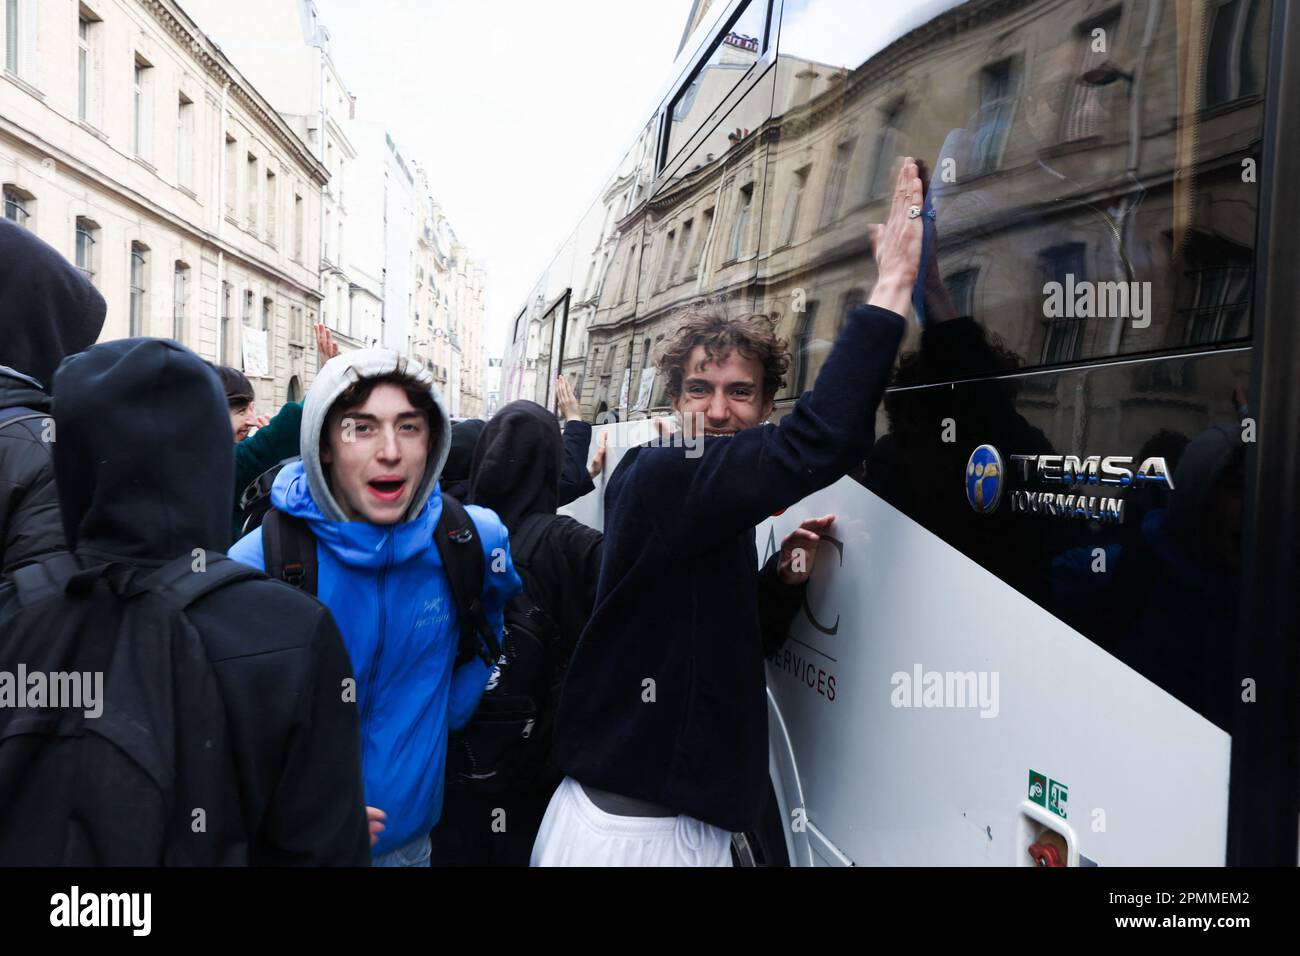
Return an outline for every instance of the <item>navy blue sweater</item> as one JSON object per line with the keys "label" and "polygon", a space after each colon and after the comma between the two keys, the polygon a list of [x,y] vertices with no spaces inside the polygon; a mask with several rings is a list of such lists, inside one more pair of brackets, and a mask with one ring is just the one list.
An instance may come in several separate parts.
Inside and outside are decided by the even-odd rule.
{"label": "navy blue sweater", "polygon": [[768,760],[765,679],[758,613],[758,573],[754,525],[836,480],[864,459],[874,433],[874,419],[905,327],[901,316],[863,305],[849,314],[811,392],[805,393],[778,426],[756,426],[729,437],[705,437],[702,454],[692,457],[681,447],[639,447],[628,450],[606,490],[604,548],[594,610],[573,657],[557,715],[554,755],[559,767],[583,784],[662,804],[733,832],[756,828],[766,798]]}

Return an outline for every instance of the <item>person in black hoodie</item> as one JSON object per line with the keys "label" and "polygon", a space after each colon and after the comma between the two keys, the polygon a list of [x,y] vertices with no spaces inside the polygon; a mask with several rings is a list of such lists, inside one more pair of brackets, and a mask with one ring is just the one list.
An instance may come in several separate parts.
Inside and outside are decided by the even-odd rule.
{"label": "person in black hoodie", "polygon": [[879,274],[867,305],[850,312],[814,386],[775,427],[765,425],[789,361],[765,316],[730,318],[701,310],[688,317],[659,358],[688,444],[653,443],[628,449],[606,488],[603,554],[595,607],[572,658],[557,714],[553,755],[566,776],[547,808],[532,855],[532,865],[730,865],[730,833],[758,829],[768,794],[767,700],[758,611],[756,523],[836,481],[862,462],[872,439],[875,417],[903,332],[922,248],[922,184],[910,157],[900,168],[888,221],[871,235]]}
{"label": "person in black hoodie", "polygon": [[91,346],[100,333],[107,309],[103,298],[86,277],[54,249],[25,228],[8,220],[0,220],[0,572],[7,574],[65,549],[51,462],[53,440],[57,437],[50,414],[49,383],[62,358]]}
{"label": "person in black hoodie", "polygon": [[[485,425],[480,421],[467,478],[469,502],[495,510],[512,534],[512,555],[529,601],[541,608],[556,627],[555,660],[566,658],[591,613],[599,565],[601,533],[567,516],[559,516],[561,477],[567,458],[555,416],[534,401],[518,400],[503,407]],[[439,823],[432,834],[432,865],[527,865],[536,830],[559,777],[547,766],[528,787],[507,793],[483,793],[449,782]],[[543,523],[528,554],[522,556],[516,546],[520,529],[529,520]],[[493,811],[505,809],[506,829],[492,828]],[[459,434],[468,434],[470,421],[453,427],[453,451]],[[539,722],[549,728],[549,719]]]}
{"label": "person in black hoodie", "polygon": [[480,419],[467,419],[453,423],[451,430],[451,443],[440,479],[442,490],[463,503],[469,502],[470,474],[475,448],[486,423]]}
{"label": "person in black hoodie", "polygon": [[[223,864],[369,865],[370,843],[362,786],[358,715],[345,690],[353,676],[348,655],[329,610],[309,595],[253,574],[197,598],[185,611],[214,676],[225,715],[224,735],[233,779],[222,804],[203,806],[209,826],[223,829],[229,844],[193,848]],[[229,494],[234,471],[228,409],[217,376],[199,357],[172,340],[136,338],[102,343],[64,361],[53,377],[53,411],[60,428],[53,455],[64,533],[78,565],[84,570],[113,563],[140,573],[199,553],[209,568],[230,543]],[[157,746],[179,776],[198,764],[213,740],[179,731],[187,701],[174,699],[178,686],[148,686],[149,701],[130,701],[148,713],[175,713],[177,733]],[[58,618],[77,614],[78,601],[60,595],[25,606],[10,622],[48,614],[51,632],[65,633]],[[84,828],[112,828],[114,808],[85,799],[103,818],[80,824]],[[76,631],[78,642],[102,639],[92,620]],[[19,603],[7,598],[0,587],[0,618]],[[190,834],[172,834],[169,843],[195,844]],[[114,702],[115,686],[105,685],[106,714]],[[242,821],[243,832],[231,834],[231,820]],[[21,650],[5,646],[6,658]],[[153,631],[132,636],[151,640]]]}

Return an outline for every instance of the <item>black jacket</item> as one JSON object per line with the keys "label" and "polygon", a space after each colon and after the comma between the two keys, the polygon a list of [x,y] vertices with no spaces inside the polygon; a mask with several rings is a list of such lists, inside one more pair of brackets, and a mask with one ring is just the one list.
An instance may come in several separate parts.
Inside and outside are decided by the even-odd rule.
{"label": "black jacket", "polygon": [[[25,408],[44,415],[49,413],[48,387],[55,368],[65,356],[88,348],[99,335],[105,316],[105,301],[85,276],[55,250],[26,229],[7,220],[0,220],[0,410]],[[20,422],[0,423],[0,572],[6,574],[65,549],[51,465],[51,437],[58,439],[43,417]]]}
{"label": "black jacket", "polygon": [[[256,864],[369,865],[370,853],[361,773],[359,724],[355,704],[344,701],[343,682],[353,676],[345,647],[328,610],[311,596],[268,579],[235,582],[196,601],[187,613],[201,637],[225,704],[239,807],[205,807],[209,816],[239,812],[248,828],[249,861]],[[59,424],[54,463],[67,539],[82,562],[116,561],[142,568],[157,567],[180,555],[223,553],[229,542],[229,496],[233,478],[233,454],[226,403],[216,375],[193,353],[168,339],[127,339],[100,344],[62,363],[54,379],[53,410]],[[203,747],[203,740],[177,738],[177,767],[185,766],[184,748]]]}
{"label": "black jacket", "polygon": [[560,768],[583,784],[662,804],[727,830],[744,831],[757,827],[767,795],[768,749],[763,636],[758,619],[760,596],[754,526],[768,516],[829,485],[861,463],[872,438],[875,415],[905,326],[899,315],[864,306],[850,313],[814,385],[777,426],[758,426],[729,437],[705,438],[698,456],[680,447],[639,447],[628,450],[607,486],[604,550],[594,612],[573,657],[558,711],[553,754]]}

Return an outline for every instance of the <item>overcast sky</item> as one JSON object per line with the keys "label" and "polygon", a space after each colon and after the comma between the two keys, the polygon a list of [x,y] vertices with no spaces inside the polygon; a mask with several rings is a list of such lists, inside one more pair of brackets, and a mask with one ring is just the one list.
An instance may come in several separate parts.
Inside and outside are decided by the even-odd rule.
{"label": "overcast sky", "polygon": [[499,355],[505,319],[513,315],[557,248],[577,222],[643,124],[670,72],[692,0],[472,0],[315,0],[331,39],[331,53],[349,90],[357,97],[358,118],[385,122],[404,155],[428,169],[431,187],[460,239],[488,272],[488,355]]}

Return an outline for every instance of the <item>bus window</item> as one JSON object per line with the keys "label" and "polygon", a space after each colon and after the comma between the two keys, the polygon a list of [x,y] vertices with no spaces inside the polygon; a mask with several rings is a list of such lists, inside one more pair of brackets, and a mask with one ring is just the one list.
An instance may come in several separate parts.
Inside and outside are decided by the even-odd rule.
{"label": "bus window", "polygon": [[[979,4],[931,3],[884,11],[824,0],[786,0],[779,25],[773,116],[765,130],[767,199],[762,210],[758,307],[780,317],[783,335],[808,342],[805,365],[811,381],[833,339],[849,289],[875,281],[868,230],[886,217],[888,184],[900,155],[916,156],[926,175],[932,232],[902,354],[918,349],[924,328],[961,316],[975,321],[993,347],[984,361],[969,355],[951,369],[925,368],[926,382],[1131,355],[1230,345],[1248,340],[1259,184],[1257,165],[1264,120],[1263,84],[1269,0],[1167,4],[1026,3],[998,17]],[[821,304],[814,317],[805,311],[811,297]]]}
{"label": "bus window", "polygon": [[768,4],[762,0],[749,0],[735,16],[730,26],[715,42],[712,49],[689,82],[678,92],[669,105],[662,156],[665,163],[671,160],[703,125],[760,58],[764,48]]}

